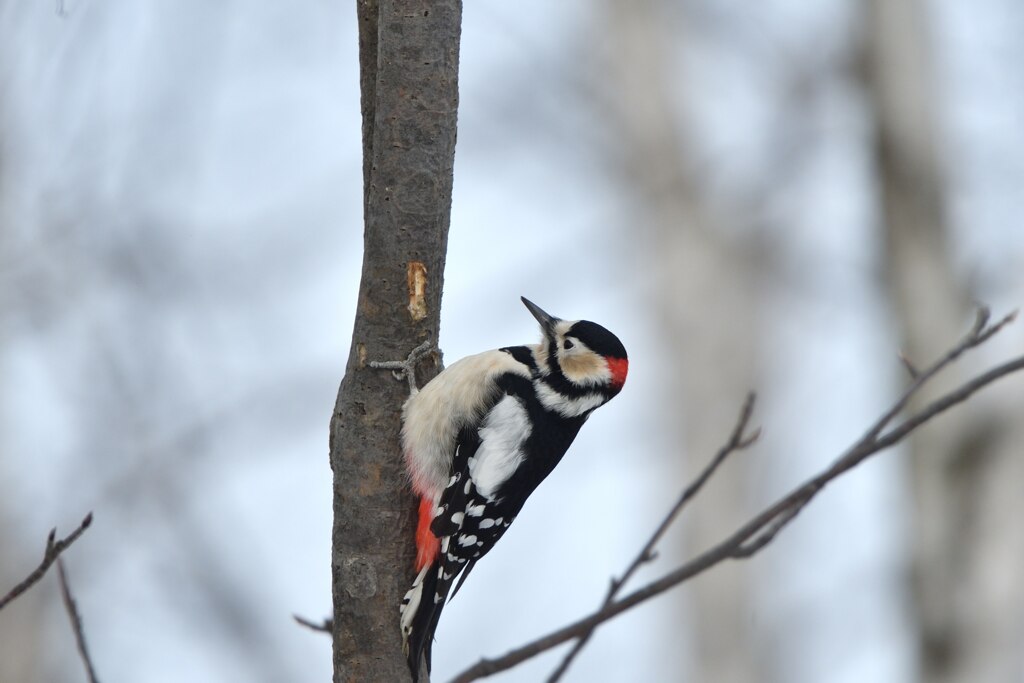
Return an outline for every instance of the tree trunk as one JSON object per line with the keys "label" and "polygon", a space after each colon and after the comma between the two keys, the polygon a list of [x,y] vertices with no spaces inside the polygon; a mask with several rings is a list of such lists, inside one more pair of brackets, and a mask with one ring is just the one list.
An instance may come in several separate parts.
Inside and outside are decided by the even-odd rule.
{"label": "tree trunk", "polygon": [[[437,339],[450,210],[456,130],[458,57],[461,22],[460,0],[369,0],[358,2],[364,160],[364,262],[351,348],[331,425],[330,456],[334,479],[334,514],[332,573],[334,612],[334,681],[401,681],[409,677],[401,645],[398,605],[413,578],[415,502],[406,482],[399,440],[401,408],[408,388],[386,372],[369,368],[368,360],[403,358],[424,339]],[[436,374],[439,361],[426,374]]]}

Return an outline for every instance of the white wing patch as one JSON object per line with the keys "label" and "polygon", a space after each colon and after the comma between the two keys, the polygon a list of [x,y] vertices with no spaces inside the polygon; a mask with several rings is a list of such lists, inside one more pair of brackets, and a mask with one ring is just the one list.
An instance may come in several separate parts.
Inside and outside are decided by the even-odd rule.
{"label": "white wing patch", "polygon": [[470,476],[480,494],[493,501],[495,492],[515,471],[523,460],[522,445],[531,432],[531,426],[526,409],[520,401],[512,396],[505,396],[486,416],[479,431],[481,443],[474,457],[469,460]]}

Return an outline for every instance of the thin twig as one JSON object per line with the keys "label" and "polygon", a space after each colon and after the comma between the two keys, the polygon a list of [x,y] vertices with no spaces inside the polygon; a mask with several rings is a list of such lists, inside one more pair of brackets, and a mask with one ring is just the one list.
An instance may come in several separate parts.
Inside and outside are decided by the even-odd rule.
{"label": "thin twig", "polygon": [[[644,546],[620,578],[612,580],[601,608],[611,603],[625,584],[642,565],[654,559],[654,548],[690,500],[694,498],[719,467],[732,453],[746,448],[753,444],[760,435],[760,429],[756,429],[752,434],[744,436],[756,401],[756,394],[750,393],[745,400],[729,440],[719,450],[694,481],[685,489],[655,530]],[[589,641],[593,633],[593,628],[584,632],[548,679],[548,683],[557,683],[565,673],[577,655]]]}
{"label": "thin twig", "polygon": [[92,521],[92,514],[90,511],[85,517],[77,529],[64,539],[55,542],[56,528],[52,529],[48,536],[43,559],[39,566],[22,581],[7,593],[0,601],[0,610],[38,582],[61,553],[77,540],[80,535],[88,528]]}
{"label": "thin twig", "polygon": [[1015,318],[1016,312],[987,328],[988,312],[982,308],[971,332],[944,356],[920,373],[911,386],[869,430],[827,469],[802,484],[753,518],[724,540],[661,578],[606,606],[588,616],[497,658],[481,660],[455,677],[451,683],[467,683],[508,669],[534,656],[585,634],[625,611],[674,587],[728,559],[743,559],[751,557],[768,545],[825,486],[866,459],[898,443],[921,425],[967,399],[976,392],[1001,378],[1024,369],[1024,355],[993,368],[939,397],[888,431],[884,431],[929,379],[956,360],[962,353],[985,342]]}
{"label": "thin twig", "polygon": [[909,403],[912,397],[931,379],[943,369],[958,359],[961,354],[982,344],[1016,318],[1016,310],[1006,316],[996,324],[988,328],[985,327],[990,315],[989,311],[985,306],[978,309],[975,322],[970,332],[941,358],[926,369],[917,374],[910,386],[885,414],[872,426],[862,440],[876,438],[888,425]]}
{"label": "thin twig", "polygon": [[333,630],[333,619],[324,619],[320,624],[307,619],[299,615],[293,614],[293,618],[298,624],[317,632],[331,634]]}
{"label": "thin twig", "polygon": [[916,379],[920,374],[916,367],[906,354],[902,350],[899,354],[899,359],[904,366],[912,380]]}
{"label": "thin twig", "polygon": [[69,586],[63,561],[62,559],[57,559],[58,574],[63,602],[70,619],[75,637],[77,648],[86,670],[89,683],[98,683],[98,679],[86,645],[82,620]]}
{"label": "thin twig", "polygon": [[800,502],[782,513],[765,529],[758,535],[737,547],[732,556],[737,559],[745,559],[752,556],[774,540],[777,534],[799,514],[810,500],[813,494],[808,496]]}

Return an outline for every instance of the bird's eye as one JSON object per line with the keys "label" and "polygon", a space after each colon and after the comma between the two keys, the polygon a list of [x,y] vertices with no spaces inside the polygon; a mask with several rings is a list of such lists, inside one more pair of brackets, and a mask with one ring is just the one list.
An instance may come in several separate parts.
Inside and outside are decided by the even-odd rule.
{"label": "bird's eye", "polygon": [[567,339],[564,340],[563,345],[563,349],[567,350],[573,348],[574,345],[571,340],[567,338]]}

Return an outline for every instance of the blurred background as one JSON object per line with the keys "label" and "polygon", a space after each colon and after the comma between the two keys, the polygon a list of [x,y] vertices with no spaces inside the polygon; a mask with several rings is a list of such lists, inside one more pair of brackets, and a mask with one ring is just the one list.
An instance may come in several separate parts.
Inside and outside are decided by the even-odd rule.
{"label": "blurred background", "polygon": [[[1024,302],[1024,5],[1017,0],[831,0],[826,2],[706,0],[472,1],[464,9],[459,140],[441,340],[448,361],[488,348],[532,341],[539,332],[517,298],[525,294],[557,316],[597,320],[620,335],[631,355],[631,376],[621,396],[596,414],[560,466],[444,614],[435,648],[435,679],[444,680],[482,656],[498,654],[594,609],[688,480],[726,438],[747,390],[758,389],[762,441],[717,475],[634,587],[698,552],[838,456],[907,384],[899,353],[924,366],[960,336],[981,301],[1000,315]],[[329,613],[331,493],[326,431],[348,350],[361,258],[361,161],[355,9],[352,2],[3,0],[0,9],[0,590],[36,566],[51,526],[66,534],[92,509],[95,524],[65,557],[100,678],[110,682],[324,681],[330,678],[330,639],[295,626],[291,613],[319,619]],[[774,544],[750,562],[727,564],[602,628],[569,673],[574,681],[853,682],[1024,681],[1024,414],[1024,380],[1004,381],[830,487]],[[0,682],[84,681],[53,575],[0,614]],[[1024,331],[1019,322],[949,372],[947,386],[1022,349]],[[565,648],[496,678],[510,683],[543,680]]]}

